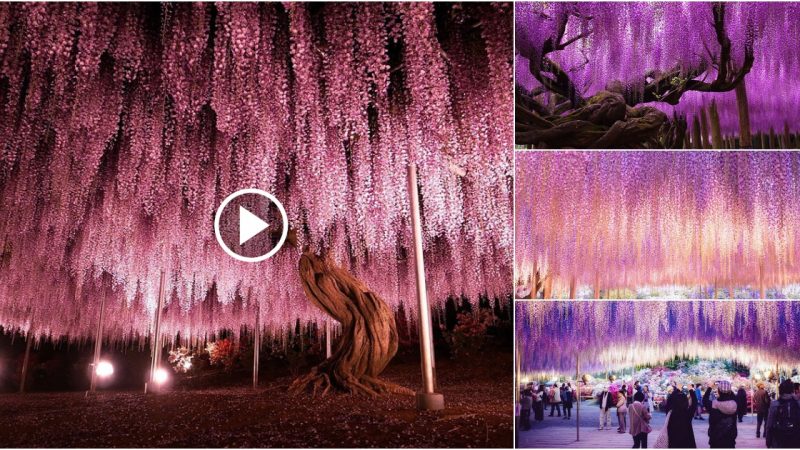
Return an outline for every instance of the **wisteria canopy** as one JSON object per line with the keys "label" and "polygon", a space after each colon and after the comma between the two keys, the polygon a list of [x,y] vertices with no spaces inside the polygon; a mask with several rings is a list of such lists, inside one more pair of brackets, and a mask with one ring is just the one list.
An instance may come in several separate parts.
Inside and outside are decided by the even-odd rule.
{"label": "wisteria canopy", "polygon": [[[750,148],[740,134],[744,126],[748,133],[764,133],[769,140],[751,144],[766,148],[796,148],[800,121],[800,5],[794,2],[518,2],[516,6],[516,79],[519,105],[527,105],[518,114],[518,140],[535,137],[549,143],[562,142],[553,129],[571,124],[573,133],[596,133],[592,139],[605,135],[616,119],[618,128],[633,136],[625,137],[606,135],[604,141],[614,147],[647,148],[683,145],[688,148],[701,148],[702,142],[675,141],[674,133],[686,134],[701,126],[708,147],[716,124],[724,146],[731,145]],[[586,105],[603,109],[610,97],[607,91],[621,95],[623,110],[602,112],[586,110]],[[537,118],[525,119],[526,114],[535,114]],[[606,93],[600,98],[591,98],[601,92]],[[572,139],[573,148],[581,144]]]}
{"label": "wisteria canopy", "polygon": [[516,337],[521,373],[541,373],[574,374],[579,361],[581,374],[626,369],[634,366],[657,365],[676,357],[734,361],[758,370],[777,369],[789,372],[800,367],[800,302],[776,301],[615,301],[581,302],[523,301],[516,304]]}
{"label": "wisteria canopy", "polygon": [[102,297],[106,296],[106,339],[129,340],[149,334],[162,270],[167,274],[167,298],[162,327],[166,335],[198,336],[255,323],[255,307],[260,305],[263,326],[274,328],[323,317],[304,296],[298,274],[299,250],[287,247],[265,263],[251,264],[235,261],[224,253],[213,237],[213,214],[221,200],[237,189],[255,187],[272,193],[284,203],[301,248],[323,249],[395,308],[402,302],[414,312],[414,271],[406,167],[412,162],[418,165],[428,286],[431,298],[441,302],[450,294],[501,296],[510,292],[512,245],[512,8],[510,4],[352,3],[348,4],[158,3],[0,3],[0,327],[80,340],[93,334]]}
{"label": "wisteria canopy", "polygon": [[755,296],[800,282],[800,153],[792,152],[523,152],[516,156],[516,275],[518,284],[528,286],[537,271],[540,278],[552,277],[552,297],[564,297],[571,283],[592,291],[666,285],[699,286],[712,288],[705,298],[713,297],[715,291],[749,288],[748,295]]}

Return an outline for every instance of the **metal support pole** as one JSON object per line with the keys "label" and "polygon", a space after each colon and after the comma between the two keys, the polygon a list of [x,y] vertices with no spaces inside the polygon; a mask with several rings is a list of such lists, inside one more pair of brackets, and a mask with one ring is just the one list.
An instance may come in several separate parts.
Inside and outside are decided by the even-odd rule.
{"label": "metal support pole", "polygon": [[254,333],[254,345],[253,368],[253,387],[255,390],[258,386],[259,376],[259,367],[260,363],[259,359],[260,355],[261,335],[260,310],[260,302],[257,307],[256,322]]}
{"label": "metal support pole", "polygon": [[434,360],[432,341],[432,328],[430,316],[430,309],[427,298],[422,239],[422,232],[417,181],[416,163],[410,163],[408,167],[408,192],[411,202],[411,217],[414,246],[414,255],[416,272],[416,282],[418,302],[418,332],[420,343],[421,364],[423,380],[423,391],[417,393],[417,408],[425,410],[438,410],[444,408],[444,402],[443,395],[435,393],[433,360]]}
{"label": "metal support pole", "polygon": [[576,407],[576,440],[580,442],[580,409],[581,393],[580,384],[581,380],[580,373],[580,354],[576,354],[576,377],[577,399],[578,399]]}
{"label": "metal support pole", "polygon": [[326,358],[331,358],[332,354],[332,337],[330,319],[329,319],[325,321],[326,343]]}
{"label": "metal support pole", "polygon": [[159,369],[161,352],[161,319],[165,298],[165,273],[162,269],[160,276],[158,303],[154,316],[155,321],[154,334],[151,340],[152,354],[151,368],[150,373],[149,382],[145,387],[145,392],[148,392],[148,386],[154,390],[157,389],[155,378],[156,371]]}
{"label": "metal support pole", "polygon": [[90,392],[96,392],[97,382],[97,368],[100,361],[102,342],[103,330],[105,311],[105,304],[107,293],[107,287],[105,287],[101,301],[101,305],[98,324],[95,337],[95,344],[90,385]]}
{"label": "metal support pole", "polygon": [[27,335],[26,348],[24,356],[21,377],[19,392],[24,394],[29,362],[32,345],[33,337],[32,330],[33,328],[32,323],[28,330]]}

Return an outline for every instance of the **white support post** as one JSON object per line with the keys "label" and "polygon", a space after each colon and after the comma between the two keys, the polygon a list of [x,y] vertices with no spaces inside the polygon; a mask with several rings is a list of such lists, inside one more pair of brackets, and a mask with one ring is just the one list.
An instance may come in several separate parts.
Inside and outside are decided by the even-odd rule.
{"label": "white support post", "polygon": [[581,392],[581,388],[580,384],[581,380],[580,371],[580,356],[579,352],[576,356],[576,384],[577,394],[576,417],[576,440],[580,442],[580,414]]}
{"label": "white support post", "polygon": [[91,373],[90,392],[95,392],[97,385],[97,368],[100,361],[102,342],[103,330],[105,311],[105,304],[107,293],[107,287],[105,287],[101,301],[101,305],[98,324],[97,326],[95,338],[95,344],[92,368]]}
{"label": "white support post", "polygon": [[330,319],[325,321],[326,345],[326,359],[331,358],[332,354],[332,339],[331,326]]}
{"label": "white support post", "polygon": [[160,366],[161,350],[161,320],[162,312],[165,300],[165,273],[162,269],[160,276],[158,305],[154,315],[155,324],[154,329],[154,334],[151,340],[152,354],[151,368],[150,372],[149,383],[145,385],[145,394],[150,390],[157,390],[157,384],[155,380],[156,373]]}
{"label": "white support post", "polygon": [[24,394],[27,377],[28,368],[29,364],[33,338],[33,324],[31,323],[28,330],[27,335],[26,348],[24,356],[21,377],[19,392]]}
{"label": "white support post", "polygon": [[416,271],[416,282],[418,302],[418,332],[420,343],[420,351],[423,382],[423,390],[416,395],[418,409],[427,410],[437,410],[444,409],[444,400],[443,395],[434,392],[435,387],[433,362],[434,358],[432,340],[432,328],[430,314],[430,309],[427,298],[422,239],[422,234],[416,164],[411,162],[408,167],[408,192],[411,202],[411,217],[414,246],[414,255]]}
{"label": "white support post", "polygon": [[257,306],[256,323],[254,331],[254,345],[253,368],[253,388],[257,390],[259,379],[260,352],[261,338],[260,303]]}

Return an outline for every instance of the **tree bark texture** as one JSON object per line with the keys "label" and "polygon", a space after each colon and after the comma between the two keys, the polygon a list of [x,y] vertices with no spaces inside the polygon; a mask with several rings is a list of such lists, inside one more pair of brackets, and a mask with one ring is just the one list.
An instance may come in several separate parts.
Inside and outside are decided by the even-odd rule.
{"label": "tree bark texture", "polygon": [[737,86],[735,90],[736,95],[740,133],[739,134],[740,148],[751,148],[752,142],[750,127],[749,108],[746,86],[746,79],[743,79]]}
{"label": "tree bark texture", "polygon": [[712,100],[709,108],[709,112],[710,128],[712,140],[712,149],[723,149],[724,145],[720,127],[719,115],[715,101]]}
{"label": "tree bark texture", "polygon": [[295,380],[290,388],[296,392],[311,390],[315,396],[319,390],[323,396],[332,388],[338,391],[371,396],[376,396],[392,392],[413,395],[412,390],[383,381],[378,378],[398,350],[398,335],[393,312],[378,295],[344,269],[339,267],[330,258],[307,251],[300,257],[299,270],[305,293],[312,303],[341,324],[342,335],[335,345],[332,356],[314,368],[310,373]]}
{"label": "tree bark texture", "polygon": [[708,139],[708,125],[705,110],[706,109],[701,107],[699,112],[700,118],[701,130],[701,134],[702,148],[707,149],[711,148]]}

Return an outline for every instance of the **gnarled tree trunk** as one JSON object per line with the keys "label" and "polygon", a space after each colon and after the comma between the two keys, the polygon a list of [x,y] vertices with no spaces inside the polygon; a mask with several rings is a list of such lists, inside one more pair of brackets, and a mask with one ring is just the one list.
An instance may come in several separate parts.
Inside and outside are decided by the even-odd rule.
{"label": "gnarled tree trunk", "polygon": [[413,395],[413,391],[394,384],[382,381],[378,377],[398,350],[398,336],[393,312],[379,296],[345,270],[326,257],[307,251],[301,256],[299,264],[300,277],[307,297],[317,306],[341,324],[343,333],[336,345],[331,357],[312,369],[310,373],[293,381],[291,389],[295,391],[311,390],[315,395],[321,388],[323,395],[333,388],[340,391],[374,396],[389,392],[398,392]]}

